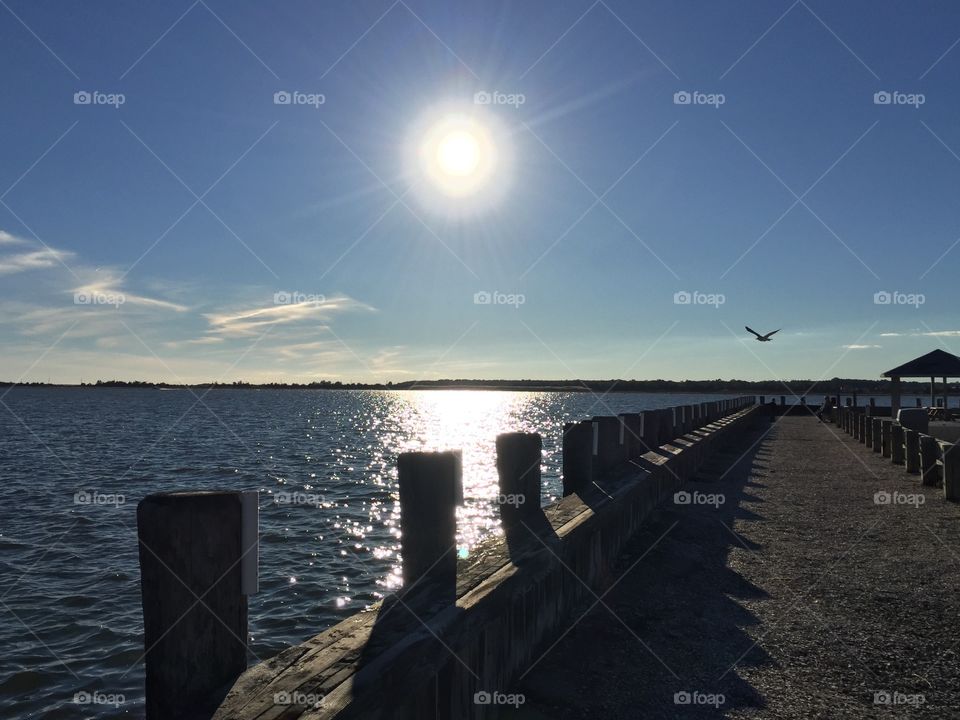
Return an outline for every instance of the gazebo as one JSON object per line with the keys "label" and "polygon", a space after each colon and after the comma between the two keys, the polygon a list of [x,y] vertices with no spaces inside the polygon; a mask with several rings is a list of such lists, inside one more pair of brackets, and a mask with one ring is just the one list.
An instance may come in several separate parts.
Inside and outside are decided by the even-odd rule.
{"label": "gazebo", "polygon": [[930,405],[935,406],[936,390],[936,379],[941,378],[943,383],[944,399],[944,408],[948,406],[947,389],[947,378],[960,378],[960,357],[954,355],[939,349],[937,349],[883,373],[882,377],[891,378],[891,405],[894,418],[900,406],[901,390],[900,382],[901,378],[930,378]]}

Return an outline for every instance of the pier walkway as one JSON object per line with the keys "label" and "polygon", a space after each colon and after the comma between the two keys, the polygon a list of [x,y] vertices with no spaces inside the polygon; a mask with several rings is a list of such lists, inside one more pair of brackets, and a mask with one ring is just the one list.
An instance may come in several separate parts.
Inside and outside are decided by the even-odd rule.
{"label": "pier walkway", "polygon": [[833,426],[804,416],[785,416],[712,459],[686,490],[725,496],[723,505],[665,503],[633,538],[610,577],[610,584],[571,618],[572,629],[530,666],[511,691],[525,695],[525,704],[502,715],[535,720],[714,717],[745,718],[960,718],[960,508],[943,500],[943,490],[927,486]]}

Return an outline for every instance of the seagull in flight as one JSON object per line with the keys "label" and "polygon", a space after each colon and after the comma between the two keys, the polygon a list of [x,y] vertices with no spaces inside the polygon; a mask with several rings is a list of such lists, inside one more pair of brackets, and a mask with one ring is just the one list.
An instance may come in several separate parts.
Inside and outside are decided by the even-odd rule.
{"label": "seagull in flight", "polygon": [[768,333],[764,335],[761,335],[752,329],[748,326],[745,326],[745,329],[756,337],[756,340],[760,342],[767,342],[771,341],[771,336],[780,331],[780,329],[775,330]]}

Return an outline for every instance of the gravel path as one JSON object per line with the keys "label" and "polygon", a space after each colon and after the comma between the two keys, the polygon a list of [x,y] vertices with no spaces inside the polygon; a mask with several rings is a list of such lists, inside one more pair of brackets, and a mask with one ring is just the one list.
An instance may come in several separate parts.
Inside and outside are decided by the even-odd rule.
{"label": "gravel path", "polygon": [[[723,505],[664,505],[632,542],[611,579],[621,578],[594,608],[519,681],[511,692],[524,693],[527,703],[502,717],[542,720],[630,718],[960,718],[960,506],[944,502],[938,489],[928,488],[838,430],[811,417],[783,417],[712,462],[686,490],[726,495]],[[876,504],[877,492],[898,493],[895,504]]]}

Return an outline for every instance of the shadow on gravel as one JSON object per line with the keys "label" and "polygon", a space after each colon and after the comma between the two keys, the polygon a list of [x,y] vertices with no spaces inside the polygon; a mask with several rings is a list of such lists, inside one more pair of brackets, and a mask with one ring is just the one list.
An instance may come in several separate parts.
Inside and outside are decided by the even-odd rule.
{"label": "shadow on gravel", "polygon": [[768,441],[778,430],[763,422],[732,447],[714,456],[673,500],[663,504],[632,540],[617,564],[602,602],[576,622],[593,600],[571,616],[572,630],[529,669],[511,692],[524,694],[526,701],[522,707],[504,709],[499,717],[561,720],[576,718],[717,718],[734,709],[763,708],[765,699],[739,676],[735,666],[754,666],[773,661],[742,629],[759,621],[737,601],[767,597],[767,593],[727,567],[731,547],[760,552],[762,547],[733,532],[735,521],[747,524],[763,520],[761,504],[746,488],[764,486],[754,479],[765,475]]}

